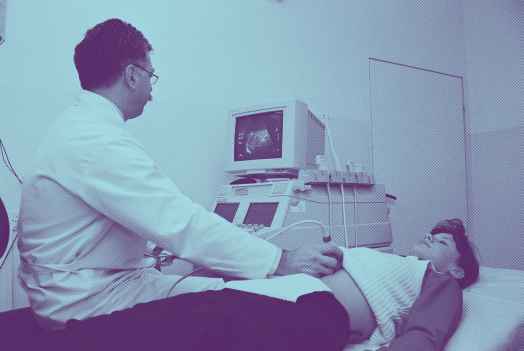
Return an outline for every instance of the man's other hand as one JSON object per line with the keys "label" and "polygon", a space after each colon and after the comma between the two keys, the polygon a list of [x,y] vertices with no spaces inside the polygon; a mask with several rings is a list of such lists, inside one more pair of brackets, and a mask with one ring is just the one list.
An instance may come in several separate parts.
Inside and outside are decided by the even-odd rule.
{"label": "man's other hand", "polygon": [[275,275],[286,275],[300,273],[305,273],[316,277],[320,277],[332,274],[340,269],[342,264],[343,253],[339,247],[332,243],[326,243],[315,245],[306,245],[291,251],[284,250],[277,269]]}

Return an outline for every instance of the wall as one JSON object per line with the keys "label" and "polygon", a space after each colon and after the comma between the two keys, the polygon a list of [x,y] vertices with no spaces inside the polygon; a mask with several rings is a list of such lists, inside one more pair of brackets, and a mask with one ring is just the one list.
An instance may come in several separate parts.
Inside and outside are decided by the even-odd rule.
{"label": "wall", "polygon": [[[213,1],[155,1],[155,6],[138,1],[43,2],[19,0],[10,2],[8,10],[7,42],[0,49],[0,94],[2,101],[0,116],[0,136],[6,144],[15,167],[22,176],[30,169],[35,149],[51,120],[73,99],[79,88],[72,60],[73,49],[87,28],[104,19],[117,16],[130,21],[145,33],[156,50],[151,59],[161,79],[154,89],[154,99],[141,118],[129,123],[129,128],[134,132],[163,170],[194,200],[206,206],[210,205],[219,185],[225,181],[222,170],[225,154],[227,109],[284,98],[297,97],[308,103],[315,113],[329,115],[340,159],[369,162],[364,138],[352,129],[352,119],[367,123],[369,116],[368,57],[374,57],[459,75],[465,72],[462,4],[454,0],[436,1],[356,1],[334,0],[328,4],[312,0],[258,1],[229,0]],[[16,212],[18,205],[18,186],[2,167],[0,171],[0,194]]]}
{"label": "wall", "polygon": [[471,139],[471,183],[470,196],[472,221],[470,230],[478,247],[483,265],[524,269],[524,228],[522,206],[522,166],[523,162],[522,151],[523,132],[522,125],[523,107],[522,72],[522,35],[524,2],[517,0],[464,0],[464,28],[466,48],[466,97]]}
{"label": "wall", "polygon": [[[232,2],[216,1],[196,1],[182,5],[178,2],[170,3],[170,72],[174,77],[168,77],[173,101],[170,118],[155,116],[155,121],[139,119],[133,125],[150,150],[185,191],[202,203],[210,204],[210,196],[223,181],[221,172],[224,156],[225,119],[228,108],[254,104],[291,97],[302,98],[317,114],[326,114],[330,117],[336,146],[342,160],[351,159],[369,163],[369,154],[351,141],[361,138],[361,128],[355,133],[349,120],[369,121],[368,57],[376,56],[454,73],[463,71],[463,41],[456,33],[461,31],[461,7],[450,1],[438,5],[429,1],[417,6],[411,0],[394,7],[385,1],[363,2],[332,1],[328,7],[315,2],[290,0],[281,2],[270,1]],[[166,146],[160,146],[157,140],[169,140],[174,134],[175,145],[187,145],[196,152],[186,155],[165,153]],[[202,173],[198,166],[211,163],[215,166],[203,170],[218,170],[210,178],[200,184],[193,182],[194,171]],[[149,133],[150,123],[161,124],[167,128],[157,128],[158,136]],[[173,127],[184,118],[183,129]],[[202,139],[208,145],[217,147],[202,148]],[[439,23],[448,23],[444,31]]]}
{"label": "wall", "polygon": [[[55,3],[37,4],[21,0],[13,3],[10,10],[11,34],[0,60],[8,68],[2,89],[7,102],[4,110],[16,114],[16,118],[9,118],[10,125],[1,132],[21,173],[31,165],[31,155],[49,121],[72,99],[78,88],[75,71],[71,61],[72,49],[87,27],[108,16],[123,16],[145,31],[156,50],[152,58],[161,78],[154,92],[155,101],[147,108],[143,117],[130,123],[130,127],[145,143],[152,155],[189,195],[199,202],[209,206],[212,193],[223,180],[221,166],[223,158],[226,113],[229,108],[289,97],[303,98],[314,111],[331,117],[335,141],[343,160],[361,157],[362,152],[352,153],[351,128],[343,128],[350,119],[368,121],[369,114],[368,57],[377,57],[457,74],[463,71],[463,41],[461,7],[453,1],[436,2],[404,1],[394,4],[383,1],[361,2],[333,1],[328,7],[313,1],[226,1],[160,2],[153,9],[137,1],[124,7],[122,1],[110,2],[94,1],[87,5]],[[193,182],[195,173],[212,175],[200,183]],[[192,150],[189,154],[179,152],[182,148]]]}

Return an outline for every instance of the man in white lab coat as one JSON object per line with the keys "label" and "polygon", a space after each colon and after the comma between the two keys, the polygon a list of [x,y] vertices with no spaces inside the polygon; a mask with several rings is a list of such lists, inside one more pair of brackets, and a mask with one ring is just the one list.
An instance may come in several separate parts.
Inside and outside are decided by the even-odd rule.
{"label": "man in white lab coat", "polygon": [[163,174],[141,145],[125,128],[124,122],[141,115],[146,104],[152,100],[152,86],[158,78],[150,60],[151,45],[136,27],[116,18],[101,23],[89,30],[75,49],[74,60],[83,90],[77,102],[60,115],[51,127],[38,151],[35,170],[27,176],[23,187],[20,212],[20,239],[18,244],[21,258],[20,277],[36,317],[46,329],[62,329],[69,320],[84,320],[184,293],[219,290],[225,287],[221,278],[192,277],[173,288],[179,277],[162,274],[153,268],[154,262],[144,256],[147,241],[151,241],[183,258],[227,275],[248,278],[260,278],[275,274],[282,275],[302,272],[315,276],[330,274],[340,268],[341,252],[334,244],[321,244],[284,252],[272,244],[248,234],[187,198],[167,176]]}

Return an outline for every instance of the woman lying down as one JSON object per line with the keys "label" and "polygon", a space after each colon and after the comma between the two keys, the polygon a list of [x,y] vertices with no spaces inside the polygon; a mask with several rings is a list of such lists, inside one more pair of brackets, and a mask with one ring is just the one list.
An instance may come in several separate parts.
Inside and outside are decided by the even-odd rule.
{"label": "woman lying down", "polygon": [[194,277],[181,282],[173,292],[174,297],[136,305],[131,309],[119,311],[78,322],[68,321],[67,330],[60,340],[60,345],[80,345],[87,349],[100,349],[97,340],[105,340],[103,349],[118,349],[125,344],[127,350],[143,350],[148,348],[171,345],[173,350],[263,351],[340,351],[349,343],[366,343],[366,348],[374,350],[409,351],[442,350],[460,321],[462,309],[462,290],[478,279],[479,267],[461,221],[457,219],[440,221],[424,239],[414,245],[411,256],[405,257],[389,254],[366,248],[344,249],[343,268],[331,275],[319,279],[303,274],[279,277],[270,279],[230,281],[220,287],[199,293],[183,293],[194,280],[214,278]]}
{"label": "woman lying down", "polygon": [[[345,329],[340,329],[340,325],[326,324],[331,326],[333,342],[339,342],[340,350],[348,343],[356,343],[365,342],[369,349],[392,350],[442,350],[446,343],[457,327],[462,314],[462,290],[476,281],[478,277],[479,266],[460,219],[452,219],[439,222],[424,239],[413,246],[411,256],[405,257],[389,254],[366,248],[344,249],[343,268],[332,275],[321,278],[324,287],[318,286],[318,279],[307,276],[276,278],[284,281],[288,280],[289,284],[271,286],[269,281],[260,280],[258,285],[252,281],[229,282],[227,286],[234,289],[256,292],[304,303],[316,296],[319,304],[322,290],[330,291],[338,303],[325,304],[324,315],[329,311],[328,321],[345,324]],[[304,296],[304,290],[307,286],[318,292]],[[318,317],[312,314],[303,317],[313,319]],[[318,320],[324,320],[321,313]],[[280,318],[282,313],[272,318]]]}

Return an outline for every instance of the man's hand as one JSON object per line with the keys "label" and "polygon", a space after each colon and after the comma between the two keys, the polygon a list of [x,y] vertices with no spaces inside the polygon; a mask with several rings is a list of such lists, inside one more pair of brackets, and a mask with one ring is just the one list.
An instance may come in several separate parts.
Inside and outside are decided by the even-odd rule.
{"label": "man's hand", "polygon": [[288,251],[284,250],[277,269],[275,275],[286,275],[300,273],[305,273],[316,277],[320,277],[332,274],[341,268],[343,254],[339,247],[330,242],[323,244],[303,246],[293,251]]}

